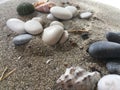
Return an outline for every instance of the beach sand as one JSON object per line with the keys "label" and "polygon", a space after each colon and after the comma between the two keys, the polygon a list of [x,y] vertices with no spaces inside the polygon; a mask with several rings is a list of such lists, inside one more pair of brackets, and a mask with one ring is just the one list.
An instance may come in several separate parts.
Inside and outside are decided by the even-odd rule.
{"label": "beach sand", "polygon": [[[9,68],[8,72],[9,71],[13,69],[16,68],[16,70],[14,73],[4,80],[0,82],[0,90],[60,90],[56,85],[56,81],[61,75],[65,71],[66,67],[75,66],[80,66],[84,68],[89,71],[93,71],[96,70],[100,71],[103,75],[108,74],[108,72],[105,66],[105,62],[100,60],[93,59],[86,51],[90,44],[96,41],[102,40],[106,40],[105,37],[105,33],[109,31],[115,31],[115,32],[119,31],[120,25],[120,10],[106,5],[100,4],[96,2],[92,2],[91,0],[78,0],[74,2],[70,2],[75,4],[72,5],[77,5],[80,7],[79,11],[81,12],[86,11],[90,11],[94,12],[94,14],[92,18],[88,20],[80,19],[77,17],[70,20],[64,21],[60,21],[65,25],[65,29],[70,30],[80,30],[82,29],[89,30],[89,39],[85,40],[82,39],[80,34],[70,34],[70,39],[63,45],[59,45],[53,46],[51,47],[44,44],[41,39],[41,35],[34,36],[32,40],[27,44],[22,46],[14,46],[12,40],[17,34],[13,32],[6,27],[6,21],[10,18],[18,18],[24,21],[28,20],[35,16],[42,16],[44,19],[45,24],[44,27],[45,27],[49,26],[50,22],[50,21],[46,19],[47,14],[37,13],[37,12],[31,15],[23,17],[17,15],[16,8],[19,3],[29,0],[11,0],[1,5],[0,6],[0,75],[7,66]],[[59,0],[51,0],[54,1],[58,4],[60,4]],[[47,64],[46,63],[47,60],[51,60],[51,62]],[[32,3],[34,2],[34,0],[30,0],[28,1]]]}

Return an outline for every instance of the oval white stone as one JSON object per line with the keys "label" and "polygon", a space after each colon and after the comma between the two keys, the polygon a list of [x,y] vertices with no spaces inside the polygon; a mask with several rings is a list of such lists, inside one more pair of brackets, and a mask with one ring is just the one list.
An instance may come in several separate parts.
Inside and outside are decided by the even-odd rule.
{"label": "oval white stone", "polygon": [[77,8],[73,6],[68,6],[64,8],[68,9],[70,11],[74,17],[75,16],[77,15]]}
{"label": "oval white stone", "polygon": [[120,90],[120,76],[119,75],[111,74],[109,75],[107,75],[100,79],[100,81],[98,83],[97,87],[98,89],[96,90]]}
{"label": "oval white stone", "polygon": [[69,35],[68,31],[64,31],[64,32],[60,41],[58,42],[61,44],[65,43],[69,37]]}
{"label": "oval white stone", "polygon": [[43,25],[43,19],[40,17],[33,17],[32,20],[35,20],[39,22]]}
{"label": "oval white stone", "polygon": [[52,20],[56,20],[56,19],[52,14],[48,14],[47,17],[47,19]]}
{"label": "oval white stone", "polygon": [[59,25],[64,28],[64,26],[61,22],[57,21],[54,21],[50,23],[50,26],[57,25]]}
{"label": "oval white stone", "polygon": [[25,33],[24,24],[24,22],[23,21],[16,18],[12,18],[8,20],[7,21],[6,23],[8,28],[15,32],[19,34]]}
{"label": "oval white stone", "polygon": [[25,30],[29,33],[34,35],[39,34],[43,31],[43,27],[42,26],[38,21],[34,20],[30,20],[26,22],[24,26],[25,26]]}
{"label": "oval white stone", "polygon": [[87,19],[91,17],[92,15],[92,13],[90,12],[83,12],[85,13],[80,13],[80,18],[85,19]]}
{"label": "oval white stone", "polygon": [[59,19],[66,20],[71,19],[73,16],[71,12],[67,9],[62,7],[56,6],[55,6],[51,8],[50,11],[52,14],[54,16]]}
{"label": "oval white stone", "polygon": [[54,45],[58,42],[61,37],[63,33],[64,32],[63,27],[62,27],[58,25],[53,25],[55,26],[51,26],[45,29],[44,30],[42,37],[42,39],[46,44],[50,45]]}

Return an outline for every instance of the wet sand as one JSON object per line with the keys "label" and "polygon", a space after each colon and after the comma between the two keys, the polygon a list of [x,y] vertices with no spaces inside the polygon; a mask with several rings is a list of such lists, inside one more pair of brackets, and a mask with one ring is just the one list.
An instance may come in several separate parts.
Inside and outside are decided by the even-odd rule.
{"label": "wet sand", "polygon": [[[42,16],[44,19],[45,24],[44,28],[45,27],[49,26],[50,21],[45,18],[47,14],[37,13],[37,12],[31,15],[24,17],[17,15],[16,8],[19,3],[23,2],[28,0],[12,0],[0,5],[0,17],[1,15],[0,22],[0,74],[2,73],[6,66],[10,69],[7,71],[9,71],[15,68],[17,69],[14,73],[4,80],[0,82],[0,90],[59,90],[56,86],[56,81],[61,74],[64,73],[67,64],[68,67],[73,66],[80,66],[90,71],[95,70],[95,69],[99,71],[104,75],[108,73],[105,66],[105,62],[98,60],[94,59],[91,57],[89,55],[86,51],[89,45],[94,42],[97,41],[102,40],[106,40],[105,37],[105,33],[109,31],[119,31],[120,25],[120,13],[119,9],[114,8],[106,5],[98,4],[97,2],[93,2],[90,0],[80,0],[73,2],[80,6],[79,12],[86,11],[90,11],[94,12],[94,14],[92,18],[88,20],[80,19],[77,17],[67,21],[60,21],[65,25],[65,29],[70,30],[77,30],[84,29],[89,30],[89,35],[90,33],[89,39],[85,40],[82,39],[80,34],[70,34],[70,39],[63,45],[58,45],[51,47],[44,44],[41,39],[41,34],[36,36],[27,44],[22,46],[16,47],[12,42],[13,36],[14,38],[17,34],[9,30],[6,26],[6,21],[10,18],[18,18],[23,20],[24,21],[31,19],[34,16]],[[46,64],[46,61],[50,59],[52,61],[48,64]],[[59,4],[58,0],[52,0]],[[35,1],[33,0],[29,0],[31,3]],[[76,44],[76,45],[72,44],[71,41]]]}

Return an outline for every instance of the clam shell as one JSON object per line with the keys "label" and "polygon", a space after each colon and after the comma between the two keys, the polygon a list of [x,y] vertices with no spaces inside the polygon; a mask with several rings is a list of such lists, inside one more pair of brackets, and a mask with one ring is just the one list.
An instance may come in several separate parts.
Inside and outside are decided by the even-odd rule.
{"label": "clam shell", "polygon": [[35,10],[36,10],[40,12],[49,13],[50,12],[50,8],[56,5],[54,4],[56,3],[50,2],[45,2],[45,3],[35,6]]}
{"label": "clam shell", "polygon": [[91,56],[95,58],[107,59],[120,58],[120,44],[112,42],[104,41],[99,41],[97,42],[96,42],[90,45],[88,51]]}
{"label": "clam shell", "polygon": [[101,77],[99,72],[88,72],[82,68],[80,67],[69,67],[71,68],[67,68],[64,74],[63,73],[57,81],[57,84],[61,86],[62,88],[62,90],[94,90],[95,88],[97,83]]}

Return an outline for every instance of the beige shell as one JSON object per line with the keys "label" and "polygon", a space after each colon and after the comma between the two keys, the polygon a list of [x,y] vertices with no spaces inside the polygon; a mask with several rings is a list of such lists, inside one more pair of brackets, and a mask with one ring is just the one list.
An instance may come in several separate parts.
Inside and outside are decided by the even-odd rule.
{"label": "beige shell", "polygon": [[40,17],[33,17],[32,20],[35,20],[39,22],[43,25],[43,19]]}
{"label": "beige shell", "polygon": [[69,37],[69,35],[68,31],[64,31],[64,32],[60,41],[58,42],[61,44],[65,43]]}
{"label": "beige shell", "polygon": [[56,25],[52,26],[45,28],[42,36],[42,40],[45,41],[43,42],[49,45],[55,45],[60,39],[64,31],[63,27],[62,27],[59,25]]}
{"label": "beige shell", "polygon": [[94,90],[96,86],[97,83],[101,77],[99,72],[88,72],[82,68],[80,67],[69,67],[71,68],[67,68],[64,74],[62,75],[61,76],[57,81],[57,84],[61,86],[63,89],[61,90]]}

